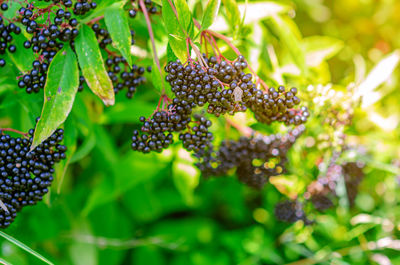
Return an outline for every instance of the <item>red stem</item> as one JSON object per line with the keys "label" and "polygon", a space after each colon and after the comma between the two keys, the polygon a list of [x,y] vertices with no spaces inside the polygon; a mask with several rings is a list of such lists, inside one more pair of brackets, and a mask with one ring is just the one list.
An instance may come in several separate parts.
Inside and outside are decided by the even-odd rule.
{"label": "red stem", "polygon": [[86,23],[89,24],[93,24],[104,18],[104,16],[101,16],[97,17]]}
{"label": "red stem", "polygon": [[[154,58],[155,61],[162,81],[162,72],[159,59],[157,54],[154,37],[153,31],[151,25],[150,17],[149,16],[145,5],[143,1],[144,0],[139,0],[139,4],[142,10],[145,17],[146,22],[152,45]],[[162,88],[162,93],[164,96],[165,92],[164,82],[162,82],[163,90]]]}
{"label": "red stem", "polygon": [[3,131],[1,132],[6,131],[13,132],[24,136],[27,137],[28,135],[28,133],[26,133],[10,128],[0,128],[0,131]]}

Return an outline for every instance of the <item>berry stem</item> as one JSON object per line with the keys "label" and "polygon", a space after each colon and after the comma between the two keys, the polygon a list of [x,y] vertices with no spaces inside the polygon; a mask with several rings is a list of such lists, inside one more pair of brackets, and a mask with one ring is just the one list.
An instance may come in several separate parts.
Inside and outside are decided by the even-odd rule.
{"label": "berry stem", "polygon": [[0,128],[0,132],[7,131],[16,133],[24,136],[25,137],[29,136],[28,135],[28,133],[26,133],[10,128]]}
{"label": "berry stem", "polygon": [[190,43],[192,47],[192,48],[196,54],[197,58],[198,57],[200,65],[205,68],[207,68],[207,64],[206,64],[202,55],[198,48],[193,42],[190,38],[187,38],[187,39]]}
{"label": "berry stem", "polygon": [[[209,30],[204,30],[210,35],[212,35],[224,41],[238,56],[241,55],[241,54],[238,48],[225,36],[219,33]],[[247,62],[249,70],[250,70],[257,80],[257,82],[261,83],[262,86],[266,89],[268,89],[268,87],[264,81],[260,78],[252,68],[250,64]]]}
{"label": "berry stem", "polygon": [[104,14],[103,16],[100,16],[93,19],[86,23],[86,24],[91,25],[89,24],[93,24],[104,18]]}
{"label": "berry stem", "polygon": [[[146,22],[152,45],[154,58],[155,61],[160,75],[161,80],[163,80],[162,73],[162,72],[159,59],[157,53],[154,37],[153,31],[151,25],[150,17],[149,16],[145,5],[143,1],[144,0],[139,0],[139,5],[142,10],[145,17]],[[162,95],[166,94],[165,93],[165,89],[164,82],[160,82],[162,83]]]}

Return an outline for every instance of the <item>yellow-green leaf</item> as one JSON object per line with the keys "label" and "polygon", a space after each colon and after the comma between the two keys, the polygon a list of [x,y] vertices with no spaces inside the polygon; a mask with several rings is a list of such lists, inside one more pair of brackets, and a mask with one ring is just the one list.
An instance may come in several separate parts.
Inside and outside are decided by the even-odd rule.
{"label": "yellow-green leaf", "polygon": [[209,0],[205,11],[203,16],[202,23],[202,28],[205,29],[206,29],[212,25],[218,14],[219,9],[221,1],[222,0]]}
{"label": "yellow-green leaf", "polygon": [[103,101],[106,106],[114,105],[115,101],[115,96],[112,83],[106,71],[102,57],[95,34],[91,28],[86,25],[82,25],[78,36],[75,41],[76,52],[78,56],[79,64],[86,81],[90,89]]}

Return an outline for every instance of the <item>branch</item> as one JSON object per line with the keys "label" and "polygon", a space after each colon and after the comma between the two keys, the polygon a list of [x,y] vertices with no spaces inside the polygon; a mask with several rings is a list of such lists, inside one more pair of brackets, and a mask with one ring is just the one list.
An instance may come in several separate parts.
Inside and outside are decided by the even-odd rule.
{"label": "branch", "polygon": [[[139,4],[142,10],[145,17],[146,22],[148,29],[152,45],[153,51],[154,59],[158,68],[161,80],[163,80],[162,76],[162,72],[159,59],[157,53],[155,44],[154,35],[152,30],[150,18],[147,11],[146,7],[143,1],[144,0],[139,0]],[[162,82],[163,89],[162,90],[162,94],[165,94],[165,89],[164,82]]]}

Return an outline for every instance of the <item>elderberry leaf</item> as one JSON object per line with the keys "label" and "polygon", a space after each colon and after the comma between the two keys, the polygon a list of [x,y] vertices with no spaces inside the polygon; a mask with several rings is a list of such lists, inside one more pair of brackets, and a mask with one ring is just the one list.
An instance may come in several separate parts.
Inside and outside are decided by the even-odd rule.
{"label": "elderberry leaf", "polygon": [[338,53],[344,46],[344,44],[341,40],[326,36],[312,36],[303,39],[303,47],[306,53],[306,62],[308,66],[313,67],[319,66],[322,62],[332,57]]}
{"label": "elderberry leaf", "polygon": [[225,7],[225,10],[228,23],[232,29],[233,32],[237,32],[235,31],[240,27],[241,21],[241,17],[239,9],[236,1],[234,0],[222,0],[223,3]]}
{"label": "elderberry leaf", "polygon": [[169,44],[171,47],[171,48],[176,56],[182,63],[186,62],[188,57],[187,50],[187,45],[185,40],[177,36],[170,34],[168,40],[169,38]]}
{"label": "elderberry leaf", "polygon": [[[86,24],[92,20],[97,18],[103,16],[108,8],[114,3],[115,3],[115,0],[104,0],[100,1],[97,1],[97,7],[92,12],[91,11],[87,17],[81,19],[81,24]],[[127,0],[123,0],[121,1],[117,1],[123,4],[124,5],[126,4]]]}
{"label": "elderberry leaf", "polygon": [[273,32],[278,36],[281,41],[283,45],[285,45],[289,52],[293,60],[297,67],[301,69],[302,73],[306,75],[308,74],[308,68],[307,68],[305,56],[300,44],[301,42],[297,27],[293,22],[280,16],[276,15],[272,15],[267,22]]}
{"label": "elderberry leaf", "polygon": [[209,0],[205,11],[202,20],[202,29],[206,29],[210,27],[213,23],[216,18],[217,17],[221,2],[221,0]]}
{"label": "elderberry leaf", "polygon": [[115,101],[115,96],[112,83],[106,71],[102,57],[95,34],[91,28],[86,25],[82,25],[78,36],[75,41],[76,52],[78,56],[79,64],[86,81],[89,87],[92,91],[95,94],[103,101],[106,106],[114,105]]}
{"label": "elderberry leaf", "polygon": [[168,35],[169,34],[174,34],[184,38],[185,36],[179,23],[178,19],[175,14],[168,0],[162,0],[163,5],[162,14],[163,20],[167,30]]}
{"label": "elderberry leaf", "polygon": [[187,4],[186,0],[176,0],[175,2],[176,8],[178,15],[179,21],[181,25],[186,32],[187,34],[186,38],[187,37],[193,38],[194,36],[194,24],[192,14]]}
{"label": "elderberry leaf", "polygon": [[156,63],[153,63],[152,69],[151,76],[153,83],[154,87],[159,91],[162,92],[163,90],[164,89],[167,94],[172,97],[173,96],[171,90],[166,88],[168,88],[167,82],[165,80],[165,75],[163,70],[161,68],[161,74],[157,67]]}
{"label": "elderberry leaf", "polygon": [[[22,45],[17,47],[16,52],[12,53],[7,50],[7,53],[9,57],[17,68],[22,72],[27,72],[32,69],[32,63],[35,59],[34,55],[31,50],[25,49]],[[17,43],[23,43],[28,40],[27,39],[22,33],[17,35],[13,34],[14,42]]]}
{"label": "elderberry leaf", "polygon": [[36,128],[31,149],[32,150],[50,136],[67,118],[72,108],[79,84],[79,73],[78,66],[75,54],[68,45],[57,53],[50,64],[47,80],[44,89],[44,94],[45,96],[41,116]]}
{"label": "elderberry leaf", "polygon": [[115,48],[119,50],[128,63],[130,68],[132,64],[131,52],[130,50],[132,38],[130,31],[127,14],[124,12],[123,7],[124,2],[117,2],[109,7],[105,12],[105,22],[108,30],[111,36],[113,42],[112,43]]}
{"label": "elderberry leaf", "polygon": [[167,60],[168,62],[175,61],[178,59],[174,53],[171,47],[170,43],[168,43],[167,48]]}

